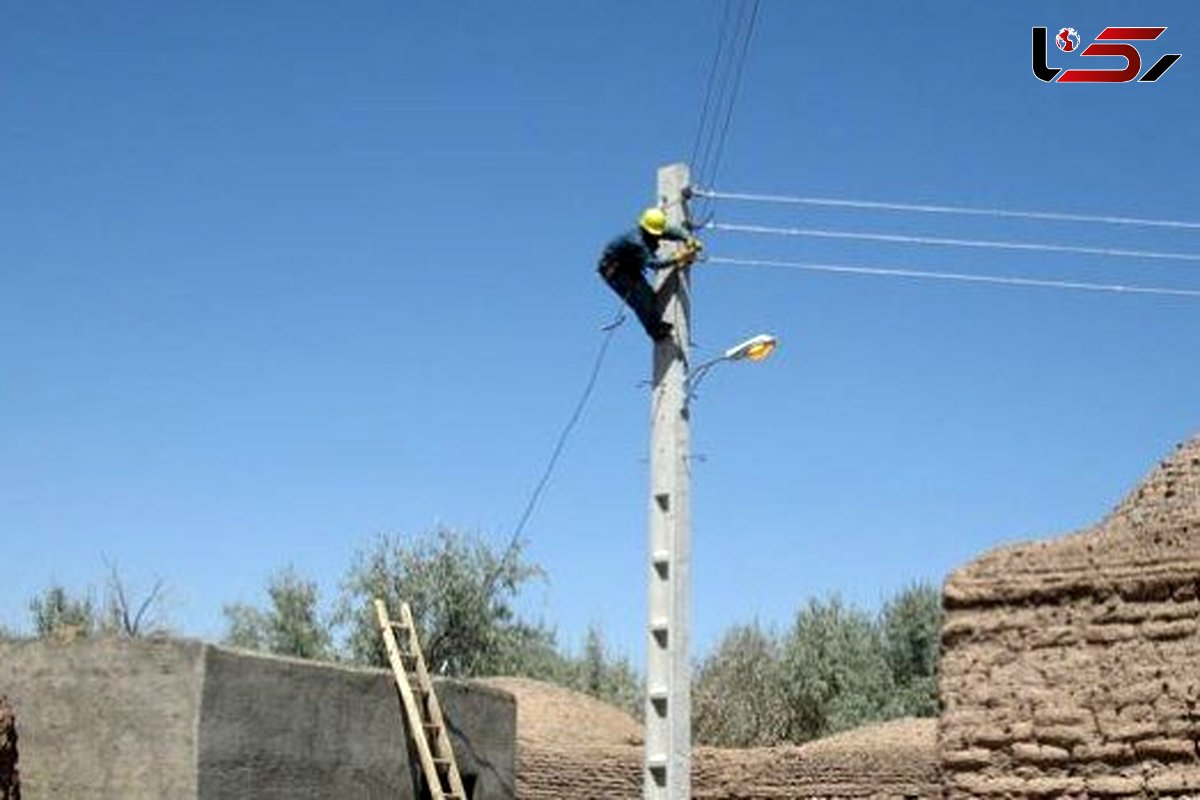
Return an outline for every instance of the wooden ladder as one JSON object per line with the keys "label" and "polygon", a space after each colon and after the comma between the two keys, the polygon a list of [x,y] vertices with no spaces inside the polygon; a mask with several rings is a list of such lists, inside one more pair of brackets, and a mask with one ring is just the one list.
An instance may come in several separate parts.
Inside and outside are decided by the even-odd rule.
{"label": "wooden ladder", "polygon": [[402,700],[410,734],[415,742],[421,765],[432,800],[467,800],[465,789],[458,769],[445,723],[420,646],[418,634],[408,602],[401,602],[399,622],[392,620],[383,599],[375,599],[374,604],[387,654]]}

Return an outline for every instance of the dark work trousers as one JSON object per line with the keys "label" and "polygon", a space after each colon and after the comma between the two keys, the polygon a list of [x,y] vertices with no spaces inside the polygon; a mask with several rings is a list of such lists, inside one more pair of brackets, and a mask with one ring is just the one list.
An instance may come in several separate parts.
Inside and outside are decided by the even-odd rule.
{"label": "dark work trousers", "polygon": [[662,323],[654,290],[646,279],[639,271],[624,270],[609,262],[600,264],[598,271],[610,288],[633,310],[643,327],[651,338],[661,335]]}

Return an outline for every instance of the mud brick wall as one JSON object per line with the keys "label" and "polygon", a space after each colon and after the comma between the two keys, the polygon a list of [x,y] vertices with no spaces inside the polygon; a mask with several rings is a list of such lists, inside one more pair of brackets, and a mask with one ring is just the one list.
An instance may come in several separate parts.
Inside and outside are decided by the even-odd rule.
{"label": "mud brick wall", "polygon": [[798,746],[736,750],[702,748],[694,762],[693,797],[708,800],[799,798],[830,800],[848,800],[853,797],[880,800],[938,799],[941,789],[936,757],[934,720],[902,719],[862,728]]}
{"label": "mud brick wall", "polygon": [[[704,800],[746,800],[776,798],[821,798],[825,800],[935,798],[940,794],[935,742],[935,721],[906,719],[867,727],[805,745],[741,750],[699,748],[693,753],[692,797]],[[521,679],[494,679],[488,682],[514,695],[517,703],[517,797],[521,800],[563,800],[573,798],[636,800],[642,796],[642,728],[626,713],[570,690]]]}
{"label": "mud brick wall", "polygon": [[[917,722],[916,733],[904,746],[890,747],[885,754],[878,747],[816,743],[800,747],[791,746],[738,750],[699,748],[693,754],[692,796],[698,800],[776,800],[781,798],[907,800],[911,798],[933,799],[941,796],[934,747],[934,720]],[[608,800],[637,800],[642,797],[641,774],[643,755],[641,748],[625,745],[554,746],[518,745],[517,797],[521,800],[564,800],[568,798],[604,798]]]}
{"label": "mud brick wall", "polygon": [[948,577],[944,595],[947,617],[942,633],[941,692],[944,710],[938,725],[938,744],[946,797],[1200,797],[1200,437],[1181,446],[1096,527],[1055,541],[1004,548],[987,555]]}
{"label": "mud brick wall", "polygon": [[0,695],[0,800],[20,800],[19,776],[17,770],[18,755],[16,726],[12,710],[5,696]]}

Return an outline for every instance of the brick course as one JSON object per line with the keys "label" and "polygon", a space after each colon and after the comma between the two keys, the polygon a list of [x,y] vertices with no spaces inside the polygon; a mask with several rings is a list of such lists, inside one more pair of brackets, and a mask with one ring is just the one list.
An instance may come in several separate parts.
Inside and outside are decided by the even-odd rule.
{"label": "brick course", "polygon": [[941,690],[944,710],[937,730],[946,797],[1194,797],[1200,794],[1200,483],[1200,437],[1182,445],[1096,527],[1055,541],[1012,546],[991,552],[947,578],[944,595],[947,617],[942,633]]}

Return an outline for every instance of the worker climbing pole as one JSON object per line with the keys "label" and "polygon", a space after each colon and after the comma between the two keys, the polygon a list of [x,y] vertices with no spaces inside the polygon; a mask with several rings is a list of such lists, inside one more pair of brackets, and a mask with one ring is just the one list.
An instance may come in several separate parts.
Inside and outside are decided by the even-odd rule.
{"label": "worker climbing pole", "polygon": [[[636,228],[613,239],[605,248],[600,258],[598,271],[607,284],[635,313],[648,335],[656,341],[671,337],[672,324],[664,319],[661,312],[664,298],[660,297],[652,287],[646,275],[647,271],[664,274],[660,284],[663,288],[673,284],[669,272],[691,265],[703,246],[686,228],[686,216],[680,224],[669,224],[667,211],[658,205],[643,210]],[[682,243],[671,256],[658,256],[659,251],[665,242]]]}

